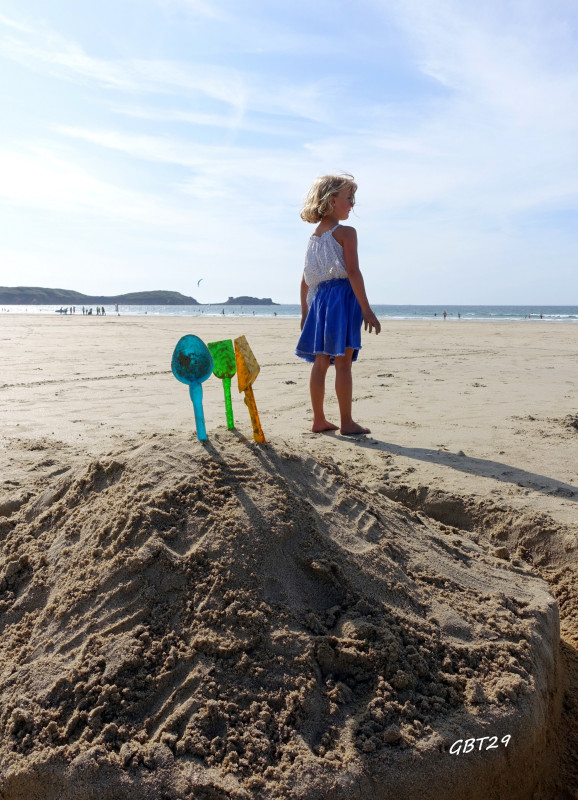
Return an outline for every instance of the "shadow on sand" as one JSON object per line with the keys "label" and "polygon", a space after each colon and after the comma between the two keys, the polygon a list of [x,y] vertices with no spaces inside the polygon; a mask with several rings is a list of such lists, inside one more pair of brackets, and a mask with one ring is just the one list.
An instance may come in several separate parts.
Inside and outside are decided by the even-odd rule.
{"label": "shadow on sand", "polygon": [[354,438],[328,432],[323,435],[330,439],[347,440],[362,448],[380,451],[456,470],[465,473],[496,480],[550,495],[578,502],[578,487],[538,474],[529,472],[503,463],[440,450],[403,446],[378,440],[370,436]]}

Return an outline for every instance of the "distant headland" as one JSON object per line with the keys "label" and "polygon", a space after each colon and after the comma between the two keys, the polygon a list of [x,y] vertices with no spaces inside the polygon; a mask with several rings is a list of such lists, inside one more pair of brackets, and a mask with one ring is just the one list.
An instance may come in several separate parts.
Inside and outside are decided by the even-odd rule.
{"label": "distant headland", "polygon": [[[135,292],[112,296],[87,295],[71,290],[36,287],[0,287],[0,303],[7,305],[47,305],[78,306],[94,304],[101,305],[201,305],[196,299],[174,291],[155,290],[151,291]],[[278,305],[269,298],[256,298],[247,296],[237,297],[231,297],[224,303],[212,303],[209,305]]]}

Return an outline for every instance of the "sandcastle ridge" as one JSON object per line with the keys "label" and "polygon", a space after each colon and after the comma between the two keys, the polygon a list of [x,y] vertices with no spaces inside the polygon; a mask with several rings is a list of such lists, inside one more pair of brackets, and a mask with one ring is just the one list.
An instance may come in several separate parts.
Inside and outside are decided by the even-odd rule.
{"label": "sandcastle ridge", "polygon": [[[523,565],[507,564],[454,530],[389,501],[380,491],[361,490],[332,460],[300,456],[291,447],[254,446],[241,437],[215,436],[205,447],[187,437],[167,435],[132,445],[63,475],[54,485],[31,488],[2,520],[4,563],[2,570],[2,711],[0,719],[4,797],[70,800],[170,797],[371,800],[388,796],[432,798],[459,800],[504,796],[523,799],[546,766],[548,725],[556,711],[558,609],[546,585]],[[500,745],[472,756],[448,752],[456,740],[496,736]]]}

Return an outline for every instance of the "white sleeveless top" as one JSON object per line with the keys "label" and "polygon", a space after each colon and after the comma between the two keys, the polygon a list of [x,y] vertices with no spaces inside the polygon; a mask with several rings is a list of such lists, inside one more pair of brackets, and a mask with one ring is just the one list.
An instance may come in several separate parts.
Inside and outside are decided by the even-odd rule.
{"label": "white sleeveless top", "polygon": [[308,288],[307,303],[310,307],[320,283],[333,279],[342,279],[348,277],[342,247],[332,235],[338,225],[319,236],[311,235],[307,248],[305,258],[304,278]]}

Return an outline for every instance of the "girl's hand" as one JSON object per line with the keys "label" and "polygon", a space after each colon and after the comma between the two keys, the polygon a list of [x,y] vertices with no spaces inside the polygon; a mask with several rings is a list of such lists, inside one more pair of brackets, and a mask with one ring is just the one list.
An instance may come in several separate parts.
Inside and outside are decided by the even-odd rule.
{"label": "girl's hand", "polygon": [[363,312],[364,328],[367,332],[368,329],[370,334],[371,334],[374,327],[376,334],[379,334],[381,330],[381,325],[379,321],[374,313],[371,308],[369,308]]}

